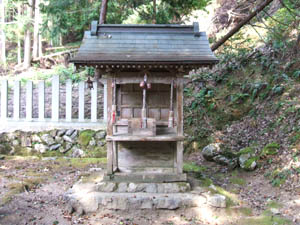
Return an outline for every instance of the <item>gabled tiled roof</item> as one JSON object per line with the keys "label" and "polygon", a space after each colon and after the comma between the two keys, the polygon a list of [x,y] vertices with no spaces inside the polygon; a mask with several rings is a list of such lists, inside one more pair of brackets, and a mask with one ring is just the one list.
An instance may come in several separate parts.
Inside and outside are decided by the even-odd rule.
{"label": "gabled tiled roof", "polygon": [[205,32],[199,32],[199,26],[197,22],[192,25],[111,25],[109,24],[97,25],[97,22],[92,22],[91,31],[86,31],[80,48],[76,56],[70,61],[79,65],[111,65],[116,64],[120,65],[133,64],[137,65],[150,64],[186,65],[191,64],[195,66],[210,65],[218,62],[210,48],[208,40]]}

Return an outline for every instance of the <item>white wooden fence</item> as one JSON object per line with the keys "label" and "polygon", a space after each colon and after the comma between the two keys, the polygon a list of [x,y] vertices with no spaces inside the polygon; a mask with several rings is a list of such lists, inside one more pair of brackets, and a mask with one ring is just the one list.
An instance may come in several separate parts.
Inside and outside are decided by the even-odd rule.
{"label": "white wooden fence", "polygon": [[[59,118],[60,107],[60,85],[59,76],[53,76],[52,80],[51,109],[51,118],[45,118],[45,81],[39,81],[37,85],[38,93],[38,102],[33,102],[33,81],[27,81],[26,86],[26,114],[25,118],[20,118],[21,83],[18,81],[13,81],[13,116],[8,118],[8,80],[1,80],[1,112],[0,121],[4,126],[3,121],[7,126],[8,122],[14,126],[18,126],[25,121],[27,126],[30,122],[30,126],[35,123],[38,126],[55,126],[55,124],[59,125],[72,126],[77,125],[85,127],[104,125],[104,121],[106,121],[107,115],[106,110],[107,106],[106,101],[106,92],[107,94],[106,84],[104,84],[103,97],[104,101],[103,108],[103,118],[99,118],[98,113],[98,83],[93,81],[93,87],[90,92],[91,104],[90,118],[85,118],[85,99],[86,83],[82,80],[78,85],[78,118],[73,118],[72,95],[72,80],[67,80],[65,84],[66,88],[65,101],[65,118]],[[38,118],[33,118],[33,104],[38,105]]]}

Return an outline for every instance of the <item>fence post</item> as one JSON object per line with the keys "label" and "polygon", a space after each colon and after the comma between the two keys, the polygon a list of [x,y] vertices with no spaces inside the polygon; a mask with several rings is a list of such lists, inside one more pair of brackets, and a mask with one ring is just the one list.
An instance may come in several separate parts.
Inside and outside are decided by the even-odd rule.
{"label": "fence post", "polygon": [[32,104],[33,100],[33,95],[32,91],[33,89],[33,85],[32,81],[27,81],[26,86],[26,119],[27,121],[31,121],[32,119],[32,112],[33,102]]}
{"label": "fence post", "polygon": [[8,99],[8,81],[6,80],[2,80],[1,85],[1,120],[5,120],[7,119],[8,111],[7,107]]}
{"label": "fence post", "polygon": [[72,81],[73,80],[69,79],[67,80],[66,81],[66,121],[71,122],[72,120]]}
{"label": "fence post", "polygon": [[97,97],[98,89],[98,85],[97,81],[94,81],[93,84],[93,89],[91,91],[91,122],[97,122]]}
{"label": "fence post", "polygon": [[85,84],[84,81],[80,81],[79,84],[79,97],[78,114],[78,120],[81,122],[85,121],[84,120],[84,104],[85,104],[84,100],[85,94],[84,96],[85,86],[84,88]]}
{"label": "fence post", "polygon": [[38,106],[39,112],[38,110],[39,114],[38,112],[39,121],[41,121],[45,120],[45,81],[39,81],[38,86]]}
{"label": "fence post", "polygon": [[56,75],[52,77],[52,121],[57,122],[59,119],[59,87],[59,77],[60,76]]}
{"label": "fence post", "polygon": [[13,110],[14,120],[19,120],[20,118],[20,81],[14,81],[14,87],[13,106],[14,112]]}

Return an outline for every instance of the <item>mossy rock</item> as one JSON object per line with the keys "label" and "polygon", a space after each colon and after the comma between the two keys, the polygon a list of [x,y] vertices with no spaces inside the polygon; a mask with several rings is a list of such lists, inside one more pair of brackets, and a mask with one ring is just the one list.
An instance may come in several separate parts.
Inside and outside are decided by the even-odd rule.
{"label": "mossy rock", "polygon": [[255,169],[257,165],[256,161],[258,160],[258,157],[254,156],[253,154],[247,153],[248,154],[244,154],[240,155],[239,160],[239,164],[241,168],[247,171],[251,171],[255,170]]}
{"label": "mossy rock", "polygon": [[10,150],[11,152],[11,147],[6,143],[1,143],[0,146],[0,154],[6,155],[9,154]]}
{"label": "mossy rock", "polygon": [[263,156],[271,155],[275,155],[277,154],[280,147],[280,145],[275,142],[268,144],[262,149],[261,154]]}
{"label": "mossy rock", "polygon": [[95,135],[95,131],[91,130],[85,130],[81,132],[80,132],[78,140],[79,144],[83,146],[87,146],[88,145],[90,141],[93,137]]}

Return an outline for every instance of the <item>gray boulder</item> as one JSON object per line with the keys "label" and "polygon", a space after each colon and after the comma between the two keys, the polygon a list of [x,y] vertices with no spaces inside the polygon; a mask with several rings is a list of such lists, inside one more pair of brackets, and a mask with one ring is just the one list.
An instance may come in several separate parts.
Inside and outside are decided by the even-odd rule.
{"label": "gray boulder", "polygon": [[66,142],[73,143],[74,143],[74,140],[70,137],[66,135],[64,135],[63,138]]}
{"label": "gray boulder", "polygon": [[73,129],[68,129],[65,133],[65,135],[70,136],[72,135],[75,130]]}
{"label": "gray boulder", "polygon": [[51,151],[57,150],[61,145],[62,144],[53,144],[55,145],[51,145],[49,149]]}
{"label": "gray boulder", "polygon": [[37,152],[44,153],[49,149],[49,147],[43,144],[38,144],[34,145],[34,148]]}
{"label": "gray boulder", "polygon": [[41,136],[42,141],[44,142],[49,146],[55,144],[55,142],[53,138],[50,134],[45,134]]}
{"label": "gray boulder", "polygon": [[95,134],[95,138],[99,140],[102,139],[104,139],[106,136],[106,132],[104,131],[100,131]]}
{"label": "gray boulder", "polygon": [[94,138],[92,138],[89,143],[90,146],[95,146],[96,144],[96,142]]}
{"label": "gray boulder", "polygon": [[57,132],[57,136],[62,137],[66,132],[66,130],[62,129],[64,130],[60,130]]}
{"label": "gray boulder", "polygon": [[85,156],[86,155],[84,151],[81,149],[75,146],[72,148],[72,157],[75,158],[80,158]]}
{"label": "gray boulder", "polygon": [[202,153],[202,154],[205,159],[209,161],[213,161],[214,160],[213,158],[221,153],[220,143],[212,143],[214,144],[210,144],[203,148]]}
{"label": "gray boulder", "polygon": [[211,206],[218,208],[226,208],[226,197],[222,195],[218,194],[214,194],[214,195],[208,197],[208,204]]}
{"label": "gray boulder", "polygon": [[218,155],[214,157],[213,156],[213,161],[214,161],[219,164],[222,165],[227,166],[233,169],[233,168],[237,167],[238,163],[237,161],[239,161],[236,158],[232,159],[226,157],[222,155]]}

